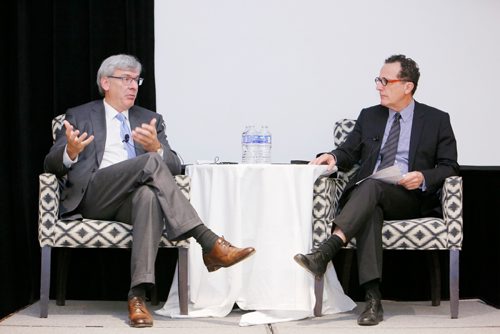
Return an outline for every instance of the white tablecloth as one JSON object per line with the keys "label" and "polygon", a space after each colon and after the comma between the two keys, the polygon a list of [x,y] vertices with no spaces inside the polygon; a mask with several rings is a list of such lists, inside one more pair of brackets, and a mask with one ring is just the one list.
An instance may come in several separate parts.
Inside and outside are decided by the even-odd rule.
{"label": "white tablecloth", "polygon": [[[312,246],[312,203],[314,182],[326,170],[326,166],[300,165],[240,165],[195,165],[187,167],[191,178],[191,203],[207,226],[237,247],[252,246],[258,250],[252,257],[232,267],[209,273],[203,263],[200,246],[193,240],[189,252],[189,317],[223,317],[230,313],[235,303],[242,309],[257,311],[244,314],[240,321],[240,325],[267,323],[300,319],[312,316],[315,302],[314,289],[314,278],[292,260],[295,253],[309,253]],[[343,293],[331,263],[325,277],[323,313],[327,314],[352,310],[356,304]],[[168,300],[156,314],[180,318],[176,283],[172,285]]]}

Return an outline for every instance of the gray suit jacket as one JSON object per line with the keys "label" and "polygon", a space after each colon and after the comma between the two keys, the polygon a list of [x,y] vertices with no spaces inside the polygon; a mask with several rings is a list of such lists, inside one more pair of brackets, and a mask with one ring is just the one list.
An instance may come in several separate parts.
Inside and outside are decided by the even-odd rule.
{"label": "gray suit jacket", "polygon": [[[64,125],[56,135],[56,141],[45,158],[44,165],[45,171],[56,175],[60,180],[63,176],[67,176],[61,183],[60,216],[64,218],[77,218],[81,217],[75,212],[85,193],[92,176],[98,169],[103,157],[106,139],[106,121],[103,100],[97,100],[66,110],[66,120],[82,133],[86,131],[88,135],[94,135],[94,139],[78,157],[78,161],[68,169],[63,165],[63,154],[67,143]],[[181,173],[181,162],[176,153],[170,148],[165,131],[165,126],[162,115],[138,106],[133,106],[129,111],[129,120],[132,129],[144,123],[149,123],[153,117],[157,119],[156,128],[158,138],[163,147],[164,152],[163,159],[174,176]],[[147,153],[140,144],[135,143],[136,155]]]}

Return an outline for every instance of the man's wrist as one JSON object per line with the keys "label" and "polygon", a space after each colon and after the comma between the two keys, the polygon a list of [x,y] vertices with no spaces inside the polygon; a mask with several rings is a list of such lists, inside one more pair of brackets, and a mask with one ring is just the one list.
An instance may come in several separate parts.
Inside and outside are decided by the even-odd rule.
{"label": "man's wrist", "polygon": [[163,146],[160,144],[159,148],[155,151],[158,153],[162,158],[164,154]]}
{"label": "man's wrist", "polygon": [[66,144],[66,146],[63,155],[63,164],[68,168],[70,168],[72,164],[76,163],[78,160],[78,153],[75,158],[71,158],[68,152],[68,148]]}

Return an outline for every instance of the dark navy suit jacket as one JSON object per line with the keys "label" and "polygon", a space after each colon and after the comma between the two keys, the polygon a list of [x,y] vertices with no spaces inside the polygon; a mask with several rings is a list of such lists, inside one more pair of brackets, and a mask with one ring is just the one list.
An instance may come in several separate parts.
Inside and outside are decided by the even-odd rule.
{"label": "dark navy suit jacket", "polygon": [[[425,177],[426,191],[415,190],[429,203],[424,203],[422,211],[425,212],[440,203],[436,195],[441,188],[444,181],[449,176],[458,175],[459,171],[456,142],[448,114],[435,108],[415,101],[414,115],[410,140],[408,171],[421,171]],[[354,187],[356,182],[372,174],[374,170],[381,146],[386,124],[389,114],[388,108],[380,105],[376,105],[362,110],[357,120],[354,128],[343,144],[332,152],[336,157],[339,170],[350,170],[355,163],[360,163],[360,168],[357,173],[349,182],[344,192],[345,196]]]}

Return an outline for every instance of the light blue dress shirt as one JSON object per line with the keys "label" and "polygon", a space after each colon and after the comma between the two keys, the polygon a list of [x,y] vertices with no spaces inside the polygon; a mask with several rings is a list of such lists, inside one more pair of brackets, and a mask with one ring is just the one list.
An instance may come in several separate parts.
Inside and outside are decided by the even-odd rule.
{"label": "light blue dress shirt", "polygon": [[[413,99],[410,104],[405,108],[399,112],[401,116],[400,125],[400,133],[397,152],[396,155],[396,164],[400,169],[402,174],[408,173],[409,153],[409,149],[415,104]],[[381,148],[384,146],[387,140],[389,133],[396,111],[389,109],[389,116],[386,125],[383,137],[382,144]],[[377,160],[374,170],[375,173],[381,161],[381,157],[379,153]]]}

